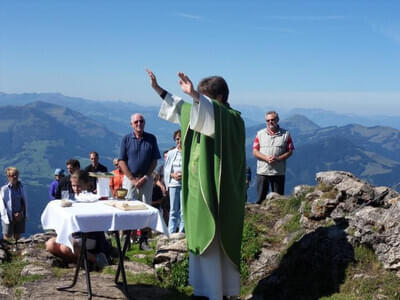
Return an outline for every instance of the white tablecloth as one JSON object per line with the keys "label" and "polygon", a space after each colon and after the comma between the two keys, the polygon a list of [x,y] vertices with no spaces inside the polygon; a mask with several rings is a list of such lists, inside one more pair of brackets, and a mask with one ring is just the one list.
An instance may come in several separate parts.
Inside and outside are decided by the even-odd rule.
{"label": "white tablecloth", "polygon": [[71,207],[61,207],[60,200],[52,200],[46,207],[41,216],[41,221],[43,229],[54,229],[57,234],[56,242],[67,246],[73,250],[73,242],[72,233],[79,232],[110,231],[134,229],[149,227],[157,231],[167,234],[167,228],[159,212],[156,208],[146,205],[148,209],[144,210],[138,210],[124,211],[114,207],[105,204],[100,201],[92,203],[80,203],[74,202]]}

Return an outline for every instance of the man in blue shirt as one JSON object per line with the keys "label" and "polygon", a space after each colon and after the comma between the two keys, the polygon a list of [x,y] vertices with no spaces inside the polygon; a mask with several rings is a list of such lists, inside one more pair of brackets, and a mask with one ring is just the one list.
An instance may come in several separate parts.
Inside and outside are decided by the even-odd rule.
{"label": "man in blue shirt", "polygon": [[[131,125],[133,129],[133,132],[126,135],[122,139],[119,158],[119,164],[124,174],[123,187],[128,189],[127,197],[130,198],[137,199],[150,205],[152,201],[153,179],[151,175],[157,165],[157,160],[161,157],[155,136],[144,131],[145,125],[145,120],[142,114],[136,113],[131,116]],[[145,250],[149,250],[147,240],[148,230],[142,230],[142,233],[140,241],[140,247]]]}

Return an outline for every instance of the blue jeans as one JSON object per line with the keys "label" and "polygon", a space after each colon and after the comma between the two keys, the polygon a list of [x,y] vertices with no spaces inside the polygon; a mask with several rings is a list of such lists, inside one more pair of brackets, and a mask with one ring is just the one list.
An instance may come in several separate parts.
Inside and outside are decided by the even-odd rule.
{"label": "blue jeans", "polygon": [[182,201],[182,191],[180,186],[176,186],[178,187],[169,187],[170,209],[169,219],[168,232],[171,233],[175,233],[178,228],[178,232],[184,232],[184,222],[183,218]]}

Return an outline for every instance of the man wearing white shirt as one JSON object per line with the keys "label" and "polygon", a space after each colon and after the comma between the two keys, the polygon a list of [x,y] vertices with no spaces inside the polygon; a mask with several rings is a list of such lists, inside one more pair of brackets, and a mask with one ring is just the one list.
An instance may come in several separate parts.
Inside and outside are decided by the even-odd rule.
{"label": "man wearing white shirt", "polygon": [[189,252],[189,282],[194,288],[194,296],[205,296],[211,299],[220,299],[224,296],[236,296],[240,294],[240,249],[242,236],[245,196],[245,136],[244,123],[239,112],[232,109],[227,102],[229,93],[228,86],[223,78],[216,76],[205,78],[199,83],[197,92],[188,77],[182,73],[178,73],[181,90],[193,98],[193,104],[186,103],[180,98],[172,95],[158,85],[156,78],[151,71],[147,70],[151,80],[151,84],[154,89],[163,99],[159,115],[162,118],[181,125],[182,137],[182,155],[183,159],[182,180],[183,202],[185,229]]}

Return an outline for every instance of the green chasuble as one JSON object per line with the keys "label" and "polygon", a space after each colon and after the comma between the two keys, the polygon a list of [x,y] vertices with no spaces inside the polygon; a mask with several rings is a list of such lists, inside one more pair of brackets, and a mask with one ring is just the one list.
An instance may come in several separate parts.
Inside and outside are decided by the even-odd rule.
{"label": "green chasuble", "polygon": [[222,249],[229,259],[239,268],[240,264],[240,253],[244,214],[245,194],[245,132],[244,123],[238,112],[225,105],[213,100],[215,124],[215,134],[213,138],[194,131],[189,128],[191,104],[185,102],[181,108],[182,145],[183,165],[182,187],[183,197],[183,207],[186,237],[189,250],[195,254],[201,255],[211,243],[218,230],[219,243]]}

